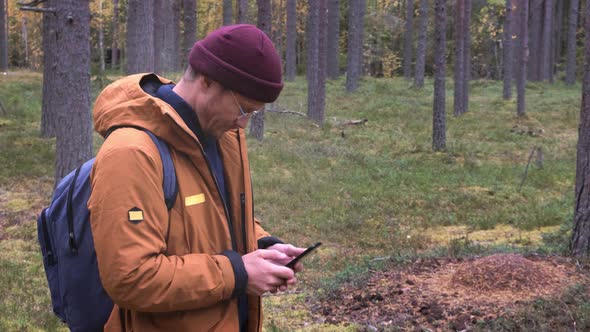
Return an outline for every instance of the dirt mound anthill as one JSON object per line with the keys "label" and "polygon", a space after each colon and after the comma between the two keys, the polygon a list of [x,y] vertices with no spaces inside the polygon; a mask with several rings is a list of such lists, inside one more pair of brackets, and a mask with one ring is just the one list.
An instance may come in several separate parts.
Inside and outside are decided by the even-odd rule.
{"label": "dirt mound anthill", "polygon": [[458,267],[457,271],[453,274],[451,281],[452,285],[459,285],[483,291],[514,291],[531,290],[550,285],[563,278],[563,272],[556,269],[550,265],[545,263],[532,261],[518,254],[496,254],[490,256],[484,257]]}

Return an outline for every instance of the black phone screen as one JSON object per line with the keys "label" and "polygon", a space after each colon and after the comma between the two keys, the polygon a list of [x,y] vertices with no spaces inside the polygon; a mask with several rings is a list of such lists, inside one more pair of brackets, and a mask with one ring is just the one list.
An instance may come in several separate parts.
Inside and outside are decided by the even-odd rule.
{"label": "black phone screen", "polygon": [[309,247],[302,253],[286,264],[286,267],[293,269],[296,263],[301,259],[306,256],[321,245],[322,243],[320,242],[318,242],[313,245]]}

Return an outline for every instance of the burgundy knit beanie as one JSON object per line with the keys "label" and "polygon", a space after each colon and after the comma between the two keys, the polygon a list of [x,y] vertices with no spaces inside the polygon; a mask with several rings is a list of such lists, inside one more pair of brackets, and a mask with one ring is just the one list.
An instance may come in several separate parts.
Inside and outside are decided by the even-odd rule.
{"label": "burgundy knit beanie", "polygon": [[271,41],[264,32],[252,25],[241,24],[222,27],[208,34],[207,37],[195,43],[189,55],[189,62],[193,70],[213,80],[218,82],[226,88],[237,92],[248,98],[267,103],[274,102],[278,97],[283,87],[282,78],[282,68],[280,58]]}

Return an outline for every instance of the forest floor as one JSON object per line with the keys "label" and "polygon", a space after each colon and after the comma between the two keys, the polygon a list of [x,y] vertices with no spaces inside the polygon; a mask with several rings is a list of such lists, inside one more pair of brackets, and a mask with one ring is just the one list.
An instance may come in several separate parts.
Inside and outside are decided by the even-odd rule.
{"label": "forest floor", "polygon": [[[566,258],[568,241],[571,236],[577,133],[581,91],[581,85],[527,83],[527,117],[515,118],[516,100],[502,100],[502,82],[475,80],[470,83],[470,111],[461,117],[452,117],[452,98],[447,98],[447,150],[439,152],[431,151],[432,83],[428,79],[424,90],[412,89],[405,80],[365,78],[356,94],[345,93],[343,79],[327,82],[326,123],[322,128],[305,118],[306,84],[302,77],[288,83],[273,110],[298,113],[269,112],[265,120],[265,140],[248,140],[257,216],[272,234],[302,247],[322,240],[323,246],[304,260],[305,270],[298,275],[299,283],[287,292],[263,297],[266,331],[590,331],[590,263]],[[0,315],[0,331],[66,331],[65,326],[54,318],[37,241],[36,217],[52,196],[55,140],[39,137],[42,75],[24,71],[0,77],[0,100],[7,111],[0,111]],[[93,97],[100,91],[98,80],[93,80]],[[95,151],[103,141],[95,134]],[[447,96],[452,96],[452,84],[447,84]],[[541,147],[543,154],[530,154]],[[355,125],[348,124],[352,120],[362,120]]]}

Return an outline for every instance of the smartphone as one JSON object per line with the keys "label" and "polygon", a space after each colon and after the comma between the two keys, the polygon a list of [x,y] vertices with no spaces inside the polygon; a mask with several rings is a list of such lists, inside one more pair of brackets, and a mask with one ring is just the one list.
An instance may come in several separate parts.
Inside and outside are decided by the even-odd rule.
{"label": "smartphone", "polygon": [[320,242],[318,242],[313,245],[309,247],[302,253],[286,264],[286,267],[293,269],[296,263],[301,259],[306,256],[321,245],[322,243]]}

